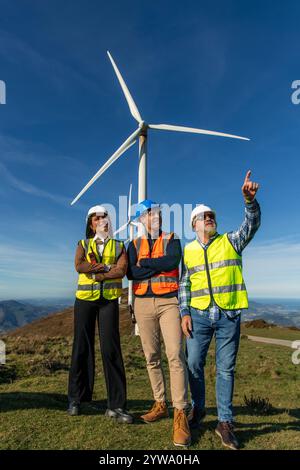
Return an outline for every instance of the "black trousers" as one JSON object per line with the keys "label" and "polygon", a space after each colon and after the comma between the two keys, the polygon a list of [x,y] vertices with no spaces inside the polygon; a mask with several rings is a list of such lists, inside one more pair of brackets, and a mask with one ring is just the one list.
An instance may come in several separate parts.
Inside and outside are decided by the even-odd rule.
{"label": "black trousers", "polygon": [[108,406],[110,409],[126,407],[126,383],[125,372],[121,350],[119,328],[119,310],[118,299],[114,300],[107,300],[103,298],[96,301],[89,301],[81,300],[76,298],[74,308],[74,338],[71,365],[69,376],[68,399],[79,404],[79,403],[93,400],[92,397],[94,382],[95,362],[95,348],[94,350],[96,320],[97,319],[102,359],[107,392]]}

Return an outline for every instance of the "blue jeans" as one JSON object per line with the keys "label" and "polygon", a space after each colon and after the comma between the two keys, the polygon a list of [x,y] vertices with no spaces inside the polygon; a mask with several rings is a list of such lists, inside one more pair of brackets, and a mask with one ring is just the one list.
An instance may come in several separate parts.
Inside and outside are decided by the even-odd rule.
{"label": "blue jeans", "polygon": [[205,408],[205,389],[204,368],[208,349],[214,334],[216,342],[216,352],[215,356],[217,373],[216,384],[216,395],[219,421],[223,421],[233,422],[233,416],[232,403],[234,383],[234,371],[239,344],[240,332],[240,315],[233,318],[228,318],[225,313],[220,313],[214,318],[210,319],[208,312],[202,312],[191,307],[190,309],[192,322],[192,337],[187,339],[186,344],[186,353],[190,387],[192,399],[192,404],[200,409]]}

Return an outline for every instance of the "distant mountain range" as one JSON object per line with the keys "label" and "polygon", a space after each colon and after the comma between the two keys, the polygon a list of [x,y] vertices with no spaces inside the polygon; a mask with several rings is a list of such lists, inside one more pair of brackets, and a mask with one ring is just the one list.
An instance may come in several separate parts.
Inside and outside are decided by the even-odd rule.
{"label": "distant mountain range", "polygon": [[[66,299],[59,298],[55,299],[29,299],[17,301],[13,300],[0,301],[0,334],[21,327],[42,317],[46,317],[51,313],[61,312],[65,309],[73,305],[73,299]],[[249,309],[243,313],[242,320],[246,321],[259,319],[263,319],[270,323],[276,324],[280,326],[291,326],[300,327],[300,302],[285,300],[275,301],[269,300],[268,302],[252,301],[249,302]],[[124,289],[124,293],[122,297],[122,304],[125,305],[127,301],[127,289]]]}
{"label": "distant mountain range", "polygon": [[271,323],[283,326],[291,326],[300,327],[300,299],[297,303],[297,301],[282,300],[278,301],[274,300],[271,304],[270,301],[267,303],[254,301],[250,301],[248,310],[244,312],[242,317],[244,321],[259,319],[263,319],[270,323]]}
{"label": "distant mountain range", "polygon": [[7,300],[5,301],[0,301],[0,333],[1,333],[21,327],[38,319],[61,310],[71,305],[71,302],[67,304],[54,301],[51,305],[47,302],[43,305],[42,301],[38,304],[34,304],[24,301]]}

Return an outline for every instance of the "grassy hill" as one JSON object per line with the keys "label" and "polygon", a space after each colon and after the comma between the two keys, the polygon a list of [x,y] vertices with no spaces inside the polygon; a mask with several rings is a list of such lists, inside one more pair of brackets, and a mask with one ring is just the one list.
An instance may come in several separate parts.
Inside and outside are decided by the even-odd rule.
{"label": "grassy hill", "polygon": [[258,320],[243,322],[241,328],[241,334],[248,335],[259,336],[269,338],[281,339],[293,341],[300,340],[300,328],[294,327],[287,327],[279,326],[271,324],[262,319]]}
{"label": "grassy hill", "polygon": [[[123,303],[121,310],[122,345],[128,383],[128,408],[136,417],[136,424],[130,426],[118,425],[103,416],[106,406],[106,394],[100,357],[97,353],[96,381],[93,404],[83,404],[83,414],[78,417],[69,417],[66,412],[66,392],[72,342],[72,308],[37,321],[3,337],[7,346],[7,364],[0,369],[0,449],[174,449],[171,441],[172,419],[147,425],[138,421],[138,416],[152,404],[152,397],[139,337],[133,336],[129,315]],[[237,367],[234,401],[236,413],[237,433],[243,449],[300,449],[300,365],[293,365],[291,359],[292,349],[248,341],[244,335],[249,334],[264,336],[271,334],[287,339],[300,339],[299,332],[283,328],[258,328],[256,323],[256,328],[244,326]],[[201,430],[193,434],[192,450],[220,448],[219,438],[214,433],[216,422],[214,349],[213,344],[209,353],[206,370],[207,392],[207,414]],[[248,397],[252,395],[269,399],[273,409],[265,416],[245,405],[244,398],[245,393]]]}

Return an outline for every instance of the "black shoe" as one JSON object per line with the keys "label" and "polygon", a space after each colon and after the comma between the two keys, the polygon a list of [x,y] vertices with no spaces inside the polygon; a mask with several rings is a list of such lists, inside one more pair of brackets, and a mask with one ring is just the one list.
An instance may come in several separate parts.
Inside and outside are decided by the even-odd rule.
{"label": "black shoe", "polygon": [[239,444],[238,441],[233,432],[234,428],[232,423],[228,422],[219,422],[216,429],[215,430],[216,434],[221,438],[221,441],[224,446],[229,448],[233,450],[237,450],[239,448]]}
{"label": "black shoe", "polygon": [[188,421],[190,429],[199,429],[202,421],[206,415],[206,410],[204,409],[200,409],[196,407],[193,407],[188,415]]}
{"label": "black shoe", "polygon": [[119,408],[115,408],[117,409],[107,409],[104,416],[115,419],[118,423],[127,424],[132,424],[134,420],[133,416],[131,416],[125,409]]}
{"label": "black shoe", "polygon": [[74,402],[70,402],[67,411],[70,416],[78,416],[80,413],[80,405],[78,403]]}

